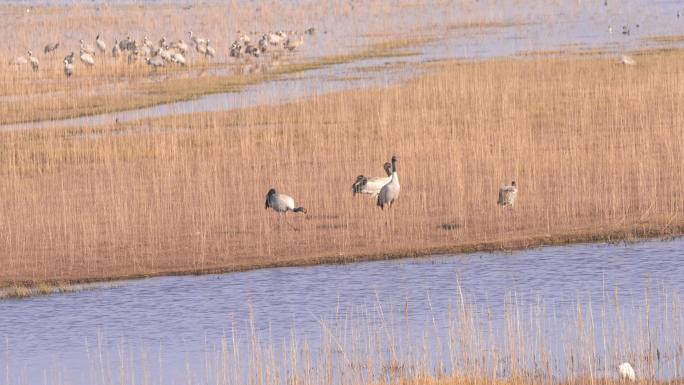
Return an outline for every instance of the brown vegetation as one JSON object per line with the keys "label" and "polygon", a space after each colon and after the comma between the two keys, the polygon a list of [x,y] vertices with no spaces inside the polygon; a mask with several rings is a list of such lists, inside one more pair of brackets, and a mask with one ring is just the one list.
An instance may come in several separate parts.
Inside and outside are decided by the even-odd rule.
{"label": "brown vegetation", "polygon": [[[3,133],[0,142],[0,256],[0,283],[102,279],[173,273],[235,270],[268,266],[319,263],[485,249],[519,248],[549,243],[681,234],[684,223],[682,127],[683,60],[679,51],[637,56],[638,66],[624,67],[606,58],[509,60],[434,65],[429,74],[389,88],[338,93],[280,106],[266,106],[222,113],[185,115],[112,127]],[[393,210],[380,211],[369,197],[352,197],[350,186],[357,174],[382,175],[381,165],[393,154],[398,154],[402,194]],[[310,212],[305,216],[288,216],[282,224],[273,212],[263,210],[263,198],[270,187],[291,195]],[[512,211],[495,206],[499,186],[516,179],[520,188],[519,201]]]}

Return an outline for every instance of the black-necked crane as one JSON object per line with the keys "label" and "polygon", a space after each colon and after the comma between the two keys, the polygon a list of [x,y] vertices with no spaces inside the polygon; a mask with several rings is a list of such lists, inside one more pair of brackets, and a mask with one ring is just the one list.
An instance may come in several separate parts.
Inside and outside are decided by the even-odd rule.
{"label": "black-necked crane", "polygon": [[73,64],[74,57],[74,53],[72,50],[69,55],[65,56],[63,60],[69,62],[71,64]]}
{"label": "black-necked crane", "polygon": [[71,77],[73,75],[74,69],[73,63],[65,59],[64,62],[64,72],[67,78]]}
{"label": "black-necked crane", "polygon": [[189,39],[197,46],[206,44],[206,40],[195,35],[194,35],[192,31],[188,31]]}
{"label": "black-necked crane", "polygon": [[497,204],[504,207],[507,206],[513,207],[515,203],[517,196],[518,189],[515,181],[511,181],[511,185],[500,188],[498,198]]}
{"label": "black-necked crane", "polygon": [[115,58],[117,58],[121,56],[121,53],[122,51],[119,44],[117,40],[116,39],[112,48],[112,56]]}
{"label": "black-necked crane", "polygon": [[393,155],[391,161],[392,169],[392,173],[389,182],[382,187],[377,197],[377,204],[382,210],[386,206],[392,207],[393,203],[398,197],[400,193],[400,187],[396,164],[397,164],[397,157]]}
{"label": "black-necked crane", "polygon": [[34,72],[39,70],[39,63],[38,59],[34,56],[31,50],[28,50],[27,52],[29,61]]}
{"label": "black-necked crane", "polygon": [[96,52],[94,48],[86,43],[85,43],[83,39],[81,39],[80,42],[80,51],[84,52],[91,55],[95,55]]}
{"label": "black-necked crane", "polygon": [[94,66],[95,62],[93,56],[89,53],[83,50],[81,50],[80,55],[80,59],[85,65],[90,66]]}
{"label": "black-necked crane", "polygon": [[205,52],[205,56],[211,57],[211,58],[215,57],[216,52],[214,48],[210,46],[210,40],[208,40],[206,41]]}
{"label": "black-necked crane", "polygon": [[295,202],[293,198],[287,195],[283,194],[278,194],[274,188],[271,188],[268,192],[266,198],[265,205],[265,209],[270,208],[276,212],[284,214],[289,211],[296,212],[300,212],[306,214],[307,210],[303,207],[296,207]]}
{"label": "black-necked crane", "polygon": [[146,63],[156,69],[157,68],[162,67],[166,64],[165,63],[164,59],[160,56],[155,56],[151,58],[147,58]]}
{"label": "black-necked crane", "polygon": [[379,193],[383,186],[389,182],[391,178],[392,172],[392,167],[391,163],[387,162],[382,166],[388,176],[384,177],[366,177],[363,175],[359,175],[353,184],[352,189],[353,195],[359,193],[372,195],[374,198]]}
{"label": "black-necked crane", "polygon": [[23,56],[17,56],[19,57],[12,58],[9,62],[9,64],[15,66],[19,66],[28,64],[28,60]]}
{"label": "black-necked crane", "polygon": [[176,52],[171,55],[171,61],[182,66],[185,66],[186,64],[186,60],[184,56],[183,56],[181,52]]}
{"label": "black-necked crane", "polygon": [[44,53],[47,54],[54,51],[59,47],[60,43],[58,42],[56,43],[48,43],[44,48]]}
{"label": "black-necked crane", "polygon": [[100,52],[103,53],[106,51],[106,43],[101,38],[99,33],[96,37],[96,45]]}
{"label": "black-necked crane", "polygon": [[293,51],[298,48],[302,45],[304,41],[302,36],[300,36],[296,38],[291,37],[285,42],[284,47],[286,49],[290,51]]}

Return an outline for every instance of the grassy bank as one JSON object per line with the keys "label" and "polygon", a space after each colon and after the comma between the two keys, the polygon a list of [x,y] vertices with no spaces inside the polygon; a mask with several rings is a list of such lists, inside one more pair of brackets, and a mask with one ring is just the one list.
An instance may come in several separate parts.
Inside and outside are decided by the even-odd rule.
{"label": "grassy bank", "polygon": [[[14,282],[91,280],[175,273],[240,270],[257,267],[336,262],[430,253],[515,248],[580,241],[681,234],[684,222],[682,133],[684,64],[679,50],[637,56],[638,66],[624,68],[611,58],[575,57],[437,64],[428,67],[430,73],[398,86],[333,94],[275,107],[261,107],[229,112],[186,115],[107,127],[2,134],[0,153],[0,219],[0,282],[8,286]],[[351,184],[358,174],[382,175],[381,165],[392,154],[398,154],[402,194],[393,210],[379,211],[371,199],[351,196]],[[290,215],[282,224],[274,213],[263,209],[263,199],[270,186],[291,195],[310,211],[307,215]],[[515,179],[521,188],[517,208],[505,211],[495,205],[498,187]]]}

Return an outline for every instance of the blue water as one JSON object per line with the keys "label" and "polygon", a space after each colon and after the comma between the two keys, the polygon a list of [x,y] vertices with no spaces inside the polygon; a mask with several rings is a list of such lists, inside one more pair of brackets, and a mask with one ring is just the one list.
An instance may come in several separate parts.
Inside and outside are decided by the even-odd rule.
{"label": "blue water", "polygon": [[[291,339],[292,329],[296,330],[300,343],[305,337],[313,352],[321,345],[321,320],[326,320],[332,328],[353,321],[363,325],[366,316],[377,320],[377,309],[382,308],[386,318],[402,321],[400,330],[414,330],[418,336],[429,330],[431,344],[444,343],[448,338],[448,313],[460,307],[460,292],[480,315],[503,327],[507,303],[514,301],[520,310],[538,309],[548,339],[562,341],[566,324],[574,322],[576,303],[590,304],[598,319],[601,311],[612,307],[616,293],[624,313],[622,323],[636,327],[643,320],[633,314],[642,314],[649,297],[653,325],[659,325],[668,303],[664,298],[684,295],[684,240],[655,241],[624,245],[595,244],[544,248],[508,254],[486,253],[393,261],[271,269],[198,277],[166,277],[124,283],[120,286],[92,291],[0,302],[0,359],[6,359],[0,367],[0,378],[10,378],[9,383],[40,383],[44,377],[51,378],[56,367],[67,383],[80,384],[94,383],[87,369],[93,367],[99,343],[109,365],[116,369],[120,348],[128,352],[131,372],[141,376],[146,365],[139,361],[142,350],[163,355],[163,363],[152,359],[151,372],[164,374],[165,383],[182,383],[189,366],[194,374],[204,372],[207,353],[216,351],[222,337],[237,335],[243,342],[249,340],[251,320],[260,338],[278,344]],[[664,353],[684,330],[672,331],[653,339]],[[615,317],[607,316],[597,322],[597,335],[603,335],[601,324],[617,322]],[[410,338],[399,332],[398,345],[411,346]],[[628,343],[620,353],[627,354],[638,347]],[[434,352],[430,359],[437,361],[447,359]],[[665,369],[660,375],[673,374]]]}

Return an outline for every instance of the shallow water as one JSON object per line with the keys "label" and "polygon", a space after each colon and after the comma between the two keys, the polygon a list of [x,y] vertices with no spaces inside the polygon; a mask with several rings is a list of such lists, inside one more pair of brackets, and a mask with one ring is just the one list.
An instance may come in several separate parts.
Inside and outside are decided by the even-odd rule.
{"label": "shallow water", "polygon": [[[562,1],[555,4],[507,2],[492,3],[483,1],[470,4],[466,11],[461,8],[462,3],[436,5],[429,3],[413,7],[397,7],[384,16],[383,35],[374,34],[372,28],[362,26],[376,24],[377,14],[360,8],[349,19],[321,20],[317,34],[307,38],[307,43],[297,55],[299,59],[327,56],[360,49],[370,42],[402,38],[407,39],[428,38],[429,42],[413,45],[416,54],[413,58],[395,57],[336,65],[313,71],[281,81],[271,81],[246,87],[242,92],[206,96],[196,100],[168,104],[131,111],[98,115],[82,118],[0,126],[0,131],[46,127],[79,126],[128,121],[184,113],[221,111],[263,104],[283,103],[299,98],[352,89],[373,87],[403,81],[420,73],[416,65],[407,65],[398,70],[391,65],[404,62],[413,63],[449,59],[472,59],[513,56],[530,52],[559,50],[577,52],[597,50],[616,57],[616,62],[621,54],[632,50],[662,47],[682,47],[684,42],[659,43],[648,40],[648,37],[684,34],[684,18],[675,17],[679,9],[684,15],[684,6],[677,0],[638,0],[626,4],[610,1],[606,7],[602,1],[586,2]],[[379,62],[391,68],[386,71],[365,71]],[[39,0],[18,2],[23,5],[42,5],[44,1]],[[629,27],[630,35],[622,34],[623,26]],[[349,79],[345,81],[333,80],[340,78]]]}
{"label": "shallow water", "polygon": [[[656,294],[646,303],[647,291],[675,296],[684,296],[684,238],[671,241],[654,241],[625,245],[594,244],[544,248],[507,254],[488,253],[376,262],[294,268],[282,268],[200,277],[164,277],[125,283],[121,286],[92,291],[19,300],[0,300],[0,361],[0,378],[8,378],[10,383],[41,383],[43,378],[61,378],[65,383],[92,384],[89,372],[101,351],[108,366],[115,368],[120,364],[119,350],[130,352],[133,376],[139,380],[146,364],[152,373],[164,372],[165,383],[181,383],[189,367],[193,373],[202,372],[206,353],[215,350],[221,337],[234,333],[248,340],[250,319],[256,321],[257,334],[276,343],[289,340],[294,325],[299,338],[306,337],[312,351],[321,343],[319,320],[328,320],[332,325],[345,321],[349,314],[361,314],[363,309],[383,308],[387,319],[406,317],[406,328],[420,333],[433,329],[432,344],[448,340],[448,328],[441,322],[452,309],[458,308],[459,290],[497,325],[502,323],[511,295],[522,310],[544,303],[541,322],[551,325],[550,341],[562,341],[566,322],[572,325],[576,303],[590,303],[597,315],[619,293],[620,302],[626,311],[622,322],[637,322],[630,310],[650,306],[654,326],[665,313]],[[163,362],[141,363],[141,349],[162,354]],[[674,337],[666,332],[652,342],[665,344]],[[438,319],[438,325],[433,327],[432,318]]]}

